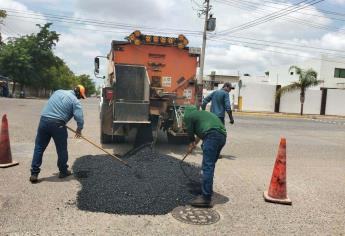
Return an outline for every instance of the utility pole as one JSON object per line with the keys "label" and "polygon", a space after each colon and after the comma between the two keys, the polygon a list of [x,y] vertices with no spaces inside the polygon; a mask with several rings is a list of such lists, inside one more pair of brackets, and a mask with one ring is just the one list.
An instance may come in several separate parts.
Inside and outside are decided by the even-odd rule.
{"label": "utility pole", "polygon": [[205,0],[206,6],[205,10],[204,10],[203,14],[205,14],[204,28],[203,35],[202,49],[201,52],[199,64],[200,64],[199,73],[197,80],[197,104],[198,110],[200,107],[202,102],[203,82],[204,70],[205,52],[207,36],[207,30],[208,20],[210,8],[210,0]]}

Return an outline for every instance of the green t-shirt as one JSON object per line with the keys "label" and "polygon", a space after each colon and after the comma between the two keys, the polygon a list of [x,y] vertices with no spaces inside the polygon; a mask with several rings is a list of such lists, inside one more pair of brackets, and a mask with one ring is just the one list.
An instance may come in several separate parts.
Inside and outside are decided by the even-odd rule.
{"label": "green t-shirt", "polygon": [[191,139],[191,141],[194,141],[194,135],[196,135],[200,138],[203,139],[207,132],[211,130],[216,130],[225,135],[226,136],[227,135],[225,127],[218,117],[212,113],[205,111],[190,110],[186,110],[184,115],[184,119],[183,120],[188,133]]}

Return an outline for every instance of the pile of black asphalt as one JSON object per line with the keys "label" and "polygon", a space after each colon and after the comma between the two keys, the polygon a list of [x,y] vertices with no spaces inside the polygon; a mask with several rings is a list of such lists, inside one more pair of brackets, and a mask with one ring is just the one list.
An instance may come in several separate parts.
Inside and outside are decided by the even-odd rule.
{"label": "pile of black asphalt", "polygon": [[79,209],[87,211],[129,215],[162,215],[171,212],[175,207],[186,205],[200,192],[200,186],[201,170],[197,165],[185,163],[181,163],[179,159],[174,158],[170,156],[153,152],[151,148],[147,147],[132,155],[128,156],[124,159],[132,168],[129,168],[109,156],[103,155],[94,156],[90,155],[81,157],[76,160],[73,166],[73,171],[76,178],[80,183],[81,187],[77,197],[77,205]]}

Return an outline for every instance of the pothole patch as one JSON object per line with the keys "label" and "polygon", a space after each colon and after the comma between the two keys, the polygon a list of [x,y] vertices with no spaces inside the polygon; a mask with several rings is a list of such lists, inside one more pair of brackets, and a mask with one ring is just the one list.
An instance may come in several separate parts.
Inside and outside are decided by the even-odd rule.
{"label": "pothole patch", "polygon": [[80,179],[88,178],[89,174],[89,171],[85,170],[80,171],[74,172],[74,176],[79,179]]}

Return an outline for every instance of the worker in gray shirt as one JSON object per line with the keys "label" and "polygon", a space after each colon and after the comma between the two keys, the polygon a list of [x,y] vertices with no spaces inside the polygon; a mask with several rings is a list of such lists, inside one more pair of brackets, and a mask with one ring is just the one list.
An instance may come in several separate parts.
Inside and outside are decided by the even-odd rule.
{"label": "worker in gray shirt", "polygon": [[227,82],[223,85],[223,89],[217,90],[213,92],[205,98],[203,99],[202,106],[202,110],[206,110],[206,106],[211,100],[211,107],[210,111],[216,115],[222,122],[224,125],[225,121],[225,111],[226,111],[229,117],[231,125],[232,123],[233,125],[234,121],[232,114],[229,95],[230,91],[235,88],[228,82]]}
{"label": "worker in gray shirt", "polygon": [[42,112],[37,132],[33,157],[31,168],[31,172],[30,181],[35,184],[38,180],[38,175],[40,172],[40,168],[42,161],[43,154],[52,137],[56,147],[58,158],[57,164],[60,172],[59,174],[59,178],[64,178],[72,174],[70,170],[69,172],[67,163],[68,159],[67,142],[67,137],[68,137],[66,125],[73,116],[77,123],[77,132],[76,137],[80,137],[84,122],[83,113],[80,101],[81,98],[85,99],[85,89],[82,85],[78,85],[72,90],[58,90],[51,96]]}

